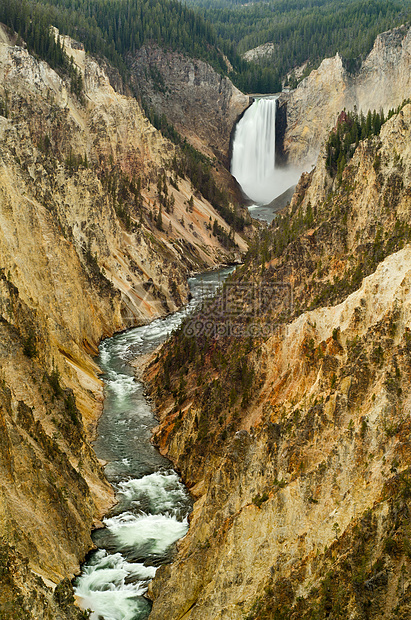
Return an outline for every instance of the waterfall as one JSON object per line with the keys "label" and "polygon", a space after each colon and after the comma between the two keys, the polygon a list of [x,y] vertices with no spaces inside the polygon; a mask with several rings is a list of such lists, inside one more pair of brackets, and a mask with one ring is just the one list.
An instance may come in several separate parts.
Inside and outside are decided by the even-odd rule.
{"label": "waterfall", "polygon": [[245,194],[252,200],[261,204],[267,204],[273,199],[275,191],[273,187],[273,179],[275,175],[275,126],[277,98],[262,98],[256,100],[245,113],[237,125],[233,144],[232,163],[232,173],[242,188]]}
{"label": "waterfall", "polygon": [[[238,182],[245,196],[257,205],[268,205],[275,199],[291,189],[296,183],[303,169],[299,167],[275,167],[275,140],[277,96],[271,96],[258,99],[248,108],[236,126],[233,143],[232,151],[231,172]],[[260,214],[262,218],[271,221],[274,215],[265,208]]]}

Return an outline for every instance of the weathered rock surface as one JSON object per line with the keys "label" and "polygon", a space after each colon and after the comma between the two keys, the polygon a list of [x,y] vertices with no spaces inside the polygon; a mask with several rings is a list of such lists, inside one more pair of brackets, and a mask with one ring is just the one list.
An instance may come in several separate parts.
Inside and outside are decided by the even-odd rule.
{"label": "weathered rock surface", "polygon": [[150,106],[160,115],[164,114],[183,136],[187,137],[192,144],[202,150],[207,150],[210,155],[215,154],[228,165],[228,156],[231,132],[236,121],[249,104],[249,98],[236,88],[229,79],[220,75],[204,61],[190,59],[182,54],[151,46],[143,46],[129,61],[133,81],[137,90]]}
{"label": "weathered rock surface", "polygon": [[276,48],[273,42],[268,42],[249,50],[243,54],[243,58],[248,61],[255,61],[260,59],[274,56]]}
{"label": "weathered rock surface", "polygon": [[[199,338],[197,349],[183,337],[165,347],[162,369],[153,364],[146,374],[156,387],[161,418],[155,437],[162,451],[175,461],[196,497],[189,533],[180,543],[176,563],[159,570],[151,588],[154,604],[151,618],[211,620],[326,618],[407,618],[410,612],[411,580],[409,545],[410,474],[409,411],[411,367],[410,344],[411,315],[410,182],[411,105],[385,124],[379,138],[360,144],[339,185],[328,178],[322,158],[316,170],[302,180],[288,212],[291,217],[272,231],[272,240],[246,269],[240,283],[288,281],[294,285],[300,316],[282,324],[267,340],[223,340],[205,348]],[[185,378],[184,397],[179,390],[177,402],[161,388],[167,368],[172,390]],[[169,359],[183,360],[172,378]],[[330,292],[342,301],[334,306],[326,305]],[[362,280],[361,265],[373,272]],[[152,375],[159,372],[160,384]]]}
{"label": "weathered rock surface", "polygon": [[284,145],[290,163],[304,163],[308,166],[315,162],[326,135],[335,124],[338,115],[343,109],[352,110],[356,107],[366,113],[369,109],[378,111],[382,108],[385,112],[396,107],[411,95],[410,59],[411,49],[411,29],[405,26],[383,33],[378,36],[370,53],[364,61],[358,73],[354,75],[348,72],[341,57],[337,54],[334,58],[325,59],[318,68],[302,81],[296,89],[290,93],[281,95],[281,101],[287,108],[287,129]]}

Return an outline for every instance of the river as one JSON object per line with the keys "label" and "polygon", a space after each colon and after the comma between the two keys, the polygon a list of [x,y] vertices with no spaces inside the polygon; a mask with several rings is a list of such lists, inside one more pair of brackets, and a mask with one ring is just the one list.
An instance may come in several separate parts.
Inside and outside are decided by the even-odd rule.
{"label": "river", "polygon": [[82,607],[91,610],[90,620],[142,620],[148,618],[152,606],[144,594],[159,565],[171,561],[177,540],[186,534],[188,527],[188,518],[192,505],[190,496],[168,460],[161,456],[151,443],[151,430],[157,423],[150,403],[145,396],[144,384],[136,380],[130,361],[151,352],[166,339],[199,304],[204,297],[217,289],[234,268],[230,267],[190,278],[189,282],[192,298],[187,306],[173,314],[142,327],[134,328],[103,341],[97,361],[104,374],[105,388],[104,410],[98,426],[98,438],[94,445],[97,456],[107,462],[105,473],[115,490],[118,502],[114,509],[103,519],[104,528],[93,532],[93,539],[98,549],[90,554],[81,574],[75,581],[75,592]]}

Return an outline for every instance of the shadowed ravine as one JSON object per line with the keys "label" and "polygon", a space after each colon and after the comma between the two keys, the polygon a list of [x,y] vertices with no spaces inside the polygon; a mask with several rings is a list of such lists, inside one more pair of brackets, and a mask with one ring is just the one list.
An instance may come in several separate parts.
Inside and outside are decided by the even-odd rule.
{"label": "shadowed ravine", "polygon": [[216,289],[234,268],[226,268],[219,271],[201,275],[190,279],[192,298],[187,307],[163,319],[157,320],[146,326],[135,328],[106,340],[101,344],[98,362],[104,373],[105,389],[104,411],[99,424],[99,437],[94,446],[99,458],[108,461],[105,472],[117,493],[118,504],[104,520],[105,528],[94,532],[93,539],[99,550],[92,553],[75,585],[76,594],[83,608],[92,609],[91,620],[143,620],[150,614],[150,604],[143,595],[158,566],[171,560],[175,542],[185,534],[188,528],[187,517],[191,508],[191,500],[184,486],[168,460],[160,455],[150,442],[151,430],[156,423],[151,406],[145,397],[143,384],[136,380],[129,362],[154,350],[211,291]]}

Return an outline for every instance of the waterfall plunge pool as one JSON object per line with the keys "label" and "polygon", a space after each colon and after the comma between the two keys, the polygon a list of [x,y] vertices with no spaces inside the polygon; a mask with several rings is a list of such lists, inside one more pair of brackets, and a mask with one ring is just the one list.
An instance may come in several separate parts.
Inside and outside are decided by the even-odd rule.
{"label": "waterfall plunge pool", "polygon": [[103,520],[104,528],[93,533],[93,539],[98,549],[90,554],[81,574],[75,581],[75,594],[82,608],[92,610],[90,620],[146,620],[152,607],[143,596],[159,565],[171,561],[176,541],[187,533],[188,517],[192,505],[190,496],[168,460],[159,454],[151,443],[151,430],[157,423],[150,405],[145,397],[143,384],[136,380],[130,362],[139,356],[154,351],[208,295],[217,290],[234,268],[230,267],[221,270],[200,275],[189,280],[192,299],[186,307],[163,319],[158,319],[145,326],[134,328],[105,340],[101,343],[98,363],[104,372],[105,396],[103,413],[98,426],[99,437],[93,446],[98,457],[108,462],[105,469],[106,476],[115,489],[118,503]]}

